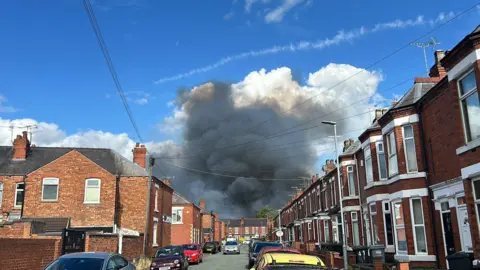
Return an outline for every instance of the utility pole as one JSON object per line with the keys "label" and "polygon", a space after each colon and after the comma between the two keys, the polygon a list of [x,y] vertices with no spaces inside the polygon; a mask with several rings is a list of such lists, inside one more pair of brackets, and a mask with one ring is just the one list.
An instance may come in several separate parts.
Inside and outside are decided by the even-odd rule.
{"label": "utility pole", "polygon": [[431,37],[431,41],[425,42],[413,42],[409,44],[423,49],[425,65],[427,74],[429,73],[428,61],[427,59],[426,48],[427,48],[433,45],[432,50],[435,50],[436,46],[436,45],[440,44],[440,43],[436,41],[434,37]]}
{"label": "utility pole", "polygon": [[146,213],[145,222],[144,235],[143,252],[144,256],[147,256],[148,236],[149,227],[150,215],[150,199],[152,183],[152,176],[153,168],[155,160],[154,158],[150,156],[149,159],[148,165],[149,167],[148,168],[147,193]]}

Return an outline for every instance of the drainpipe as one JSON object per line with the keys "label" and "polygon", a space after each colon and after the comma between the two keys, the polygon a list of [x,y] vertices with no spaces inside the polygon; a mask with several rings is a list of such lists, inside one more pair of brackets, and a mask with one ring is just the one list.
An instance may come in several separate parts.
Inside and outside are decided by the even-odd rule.
{"label": "drainpipe", "polygon": [[119,225],[119,202],[120,204],[119,197],[119,184],[120,178],[117,174],[116,178],[115,195],[115,206],[114,215],[114,233],[118,233],[118,240],[117,253],[122,254],[122,247],[123,237],[121,233],[121,230],[118,230],[120,226]]}
{"label": "drainpipe", "polygon": [[[23,216],[25,201],[26,189],[27,191],[26,178],[28,177],[24,176],[23,175],[23,180],[22,180],[24,184],[23,199],[21,210],[20,217],[20,220]],[[16,197],[16,194],[15,195]]]}
{"label": "drainpipe", "polygon": [[[430,186],[429,173],[429,169],[426,154],[427,149],[424,140],[424,134],[421,114],[422,112],[421,103],[417,105],[417,109],[419,116],[419,126],[420,136],[422,148],[422,157],[425,168],[426,173],[427,193],[429,202],[432,210],[428,212],[433,225],[436,224],[435,216],[432,212],[436,211],[434,202],[431,193]],[[433,230],[433,243],[435,248],[436,264],[436,268],[439,268],[439,253],[437,240],[436,235],[436,225],[432,226]]]}

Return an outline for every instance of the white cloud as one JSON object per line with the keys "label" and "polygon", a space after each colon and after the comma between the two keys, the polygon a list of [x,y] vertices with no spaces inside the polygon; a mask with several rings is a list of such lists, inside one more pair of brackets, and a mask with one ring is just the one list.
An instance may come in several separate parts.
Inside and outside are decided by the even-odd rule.
{"label": "white cloud", "polygon": [[245,0],[245,2],[244,9],[246,13],[250,13],[252,7],[255,3],[259,2],[264,3],[262,4],[268,3],[271,1],[269,0]]}
{"label": "white cloud", "polygon": [[346,31],[342,30],[332,37],[316,41],[303,41],[282,45],[276,45],[269,48],[258,50],[251,50],[241,53],[225,57],[213,63],[181,73],[171,76],[161,78],[154,83],[158,84],[178,80],[198,74],[208,72],[232,62],[248,58],[287,52],[291,52],[314,50],[320,50],[331,46],[353,41],[354,40],[372,33],[379,32],[383,30],[398,29],[423,25],[434,25],[445,21],[452,17],[452,12],[441,13],[434,19],[426,19],[422,16],[419,16],[415,19],[411,20],[397,20],[385,23],[380,23],[371,28],[362,27]]}
{"label": "white cloud", "polygon": [[268,23],[277,23],[282,21],[287,12],[294,8],[296,6],[304,1],[305,0],[283,0],[282,4],[266,14],[265,18],[265,22]]}
{"label": "white cloud", "polygon": [[8,101],[6,97],[2,95],[0,95],[0,113],[13,113],[18,111],[18,109],[12,106],[5,105],[5,104]]}
{"label": "white cloud", "polygon": [[135,102],[135,103],[139,105],[143,105],[148,104],[148,99],[146,98],[138,98],[140,99],[136,99]]}
{"label": "white cloud", "polygon": [[232,10],[231,12],[228,13],[223,16],[224,21],[225,20],[229,20],[233,18],[235,14]]}
{"label": "white cloud", "polygon": [[149,103],[149,100],[155,98],[150,95],[150,94],[143,91],[128,91],[124,93],[128,101],[133,102],[138,105],[145,105]]}

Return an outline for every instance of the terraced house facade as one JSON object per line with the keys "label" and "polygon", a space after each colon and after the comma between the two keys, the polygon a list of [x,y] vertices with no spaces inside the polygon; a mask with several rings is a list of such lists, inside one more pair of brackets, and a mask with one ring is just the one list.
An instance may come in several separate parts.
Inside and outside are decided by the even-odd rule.
{"label": "terraced house facade", "polygon": [[[310,186],[293,197],[282,210],[276,226],[280,220],[285,240],[292,241],[301,248],[308,250],[338,251],[337,256],[341,256],[342,226],[345,227],[350,262],[354,264],[368,247],[377,244],[385,246],[385,261],[406,260],[416,267],[448,268],[446,256],[462,251],[480,256],[479,214],[480,210],[480,97],[480,26],[449,51],[435,51],[435,62],[427,78],[415,78],[413,85],[400,100],[387,109],[377,109],[373,124],[362,132],[356,141],[345,140],[343,152],[339,156],[339,166],[328,160],[324,167],[333,166],[321,177],[314,176]],[[339,213],[339,199],[343,202],[344,218]]]}

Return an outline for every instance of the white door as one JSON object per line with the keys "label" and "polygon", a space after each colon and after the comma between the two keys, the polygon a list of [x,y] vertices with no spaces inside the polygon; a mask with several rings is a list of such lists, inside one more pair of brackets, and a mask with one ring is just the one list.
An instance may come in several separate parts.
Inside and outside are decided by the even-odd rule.
{"label": "white door", "polygon": [[462,251],[467,252],[473,252],[472,240],[471,238],[470,225],[468,221],[468,215],[466,206],[458,206],[458,217],[459,227],[462,243]]}

